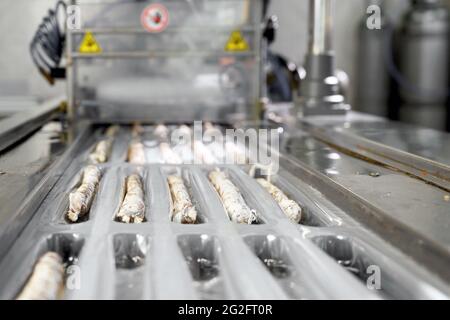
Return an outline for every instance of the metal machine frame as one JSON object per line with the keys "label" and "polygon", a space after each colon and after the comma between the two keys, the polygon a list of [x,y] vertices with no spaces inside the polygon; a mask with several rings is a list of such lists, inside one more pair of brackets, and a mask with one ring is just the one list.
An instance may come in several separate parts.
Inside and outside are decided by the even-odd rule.
{"label": "metal machine frame", "polygon": [[[261,18],[261,23],[254,26],[240,26],[239,29],[244,32],[249,32],[253,33],[253,43],[252,47],[259,49],[242,52],[235,52],[198,50],[189,52],[183,51],[164,50],[140,51],[110,52],[105,52],[94,54],[78,53],[76,45],[73,40],[75,36],[84,34],[88,31],[96,35],[146,35],[150,37],[156,35],[146,31],[142,28],[119,27],[83,28],[80,30],[67,30],[66,43],[66,51],[67,67],[66,71],[68,104],[68,116],[71,121],[76,121],[78,103],[75,96],[75,90],[77,69],[76,65],[78,61],[83,60],[114,59],[149,59],[159,57],[211,57],[215,56],[220,57],[253,57],[258,63],[259,71],[255,73],[255,77],[252,82],[258,98],[249,106],[245,117],[256,119],[260,113],[262,100],[265,96],[265,76],[264,69],[265,59],[266,41],[263,37],[263,30],[264,26]],[[86,0],[71,0],[71,5],[84,4],[100,4],[104,2],[103,0],[94,1]],[[216,32],[233,31],[233,28],[225,27],[213,28],[209,27],[207,32]],[[183,32],[205,32],[205,28],[187,27],[182,27]],[[170,27],[163,32],[176,32],[180,30],[175,27]],[[155,121],[155,114],[153,113],[147,120]],[[140,118],[133,119],[137,121],[145,121],[140,114]],[[119,3],[116,1],[109,1],[106,3]],[[128,111],[133,115],[133,108]],[[245,0],[248,1],[262,1],[260,0]],[[240,2],[244,0],[231,0]]]}

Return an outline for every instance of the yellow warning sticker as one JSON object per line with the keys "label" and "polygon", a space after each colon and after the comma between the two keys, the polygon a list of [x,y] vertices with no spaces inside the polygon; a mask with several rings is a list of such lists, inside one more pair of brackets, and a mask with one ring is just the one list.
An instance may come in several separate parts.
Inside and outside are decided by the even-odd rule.
{"label": "yellow warning sticker", "polygon": [[240,51],[247,51],[249,50],[249,46],[247,42],[240,31],[233,31],[230,36],[228,41],[225,47],[225,51],[235,52]]}
{"label": "yellow warning sticker", "polygon": [[92,32],[86,32],[82,41],[80,45],[79,50],[80,53],[91,54],[101,53],[102,52],[102,48],[101,47],[94,36]]}

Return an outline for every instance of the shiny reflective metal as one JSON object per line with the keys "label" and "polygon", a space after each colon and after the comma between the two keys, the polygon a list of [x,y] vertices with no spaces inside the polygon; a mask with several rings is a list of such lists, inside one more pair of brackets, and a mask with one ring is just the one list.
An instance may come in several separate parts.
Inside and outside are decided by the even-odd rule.
{"label": "shiny reflective metal", "polygon": [[332,46],[333,18],[333,0],[310,0],[309,19],[309,45],[305,60],[305,65],[306,77],[301,83],[299,103],[299,117],[319,115],[343,115],[350,109],[349,105],[345,104],[344,97],[339,92],[339,81],[336,76],[336,72],[334,52]]}
{"label": "shiny reflective metal", "polygon": [[53,118],[59,110],[61,103],[65,99],[62,97],[58,97],[47,102],[30,110],[17,113],[4,119],[0,119],[0,152],[12,145],[32,132],[36,130]]}
{"label": "shiny reflective metal", "polygon": [[332,1],[328,0],[310,0],[310,6],[309,29],[309,53],[315,55],[329,54],[333,52],[332,41],[333,25],[332,21],[333,7]]}
{"label": "shiny reflective metal", "polygon": [[[65,299],[99,298],[114,299],[157,299],[162,298],[195,299],[214,298],[237,299],[325,299],[437,299],[450,297],[449,274],[449,231],[445,223],[448,212],[443,191],[393,169],[358,159],[307,134],[308,128],[285,128],[280,159],[281,168],[271,181],[302,206],[304,217],[299,225],[289,221],[278,205],[248,173],[249,166],[221,166],[241,192],[246,201],[260,216],[260,225],[237,225],[230,222],[217,194],[207,178],[208,173],[214,166],[171,165],[156,164],[158,157],[141,167],[124,163],[131,134],[128,127],[123,127],[115,141],[110,162],[101,166],[104,175],[88,221],[73,225],[67,224],[63,218],[67,196],[88,158],[89,151],[101,137],[102,127],[91,125],[76,141],[55,170],[59,173],[46,194],[36,195],[35,199],[46,199],[42,203],[28,208],[24,213],[33,218],[10,248],[4,248],[0,264],[0,298],[13,298],[26,279],[39,255],[48,250],[55,250],[80,267],[82,272],[81,289],[66,291]],[[127,225],[113,221],[119,202],[123,179],[136,169],[143,175],[146,194],[147,222],[140,225]],[[201,224],[181,225],[170,221],[170,195],[165,178],[175,172],[183,175],[199,211]],[[381,288],[372,290],[373,270],[381,271]],[[247,127],[272,127],[273,124],[248,124]]]}

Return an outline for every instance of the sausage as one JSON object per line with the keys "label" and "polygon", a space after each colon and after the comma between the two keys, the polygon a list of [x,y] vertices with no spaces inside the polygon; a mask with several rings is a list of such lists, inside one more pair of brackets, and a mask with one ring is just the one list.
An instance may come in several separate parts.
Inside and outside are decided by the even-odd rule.
{"label": "sausage", "polygon": [[83,175],[80,186],[74,191],[70,193],[69,198],[69,209],[66,215],[67,219],[72,222],[77,222],[80,218],[84,216],[88,213],[101,177],[101,173],[100,169],[93,165],[85,167]]}
{"label": "sausage", "polygon": [[187,224],[192,224],[196,223],[197,217],[197,212],[195,207],[192,202],[186,186],[185,186],[181,177],[174,175],[168,176],[168,182],[172,201],[171,220],[178,223]]}
{"label": "sausage", "polygon": [[264,179],[258,177],[257,182],[267,190],[278,204],[287,217],[292,221],[296,223],[300,222],[302,215],[302,208],[294,201],[290,199],[277,187],[271,183]]}
{"label": "sausage", "polygon": [[39,259],[35,266],[32,274],[22,290],[16,299],[19,300],[56,300],[62,296],[64,287],[64,275],[65,269],[60,255],[54,252],[47,252]]}
{"label": "sausage", "polygon": [[126,223],[142,223],[145,218],[145,210],[144,193],[141,178],[135,174],[127,177],[125,185],[125,195],[116,217],[118,221]]}
{"label": "sausage", "polygon": [[255,211],[249,208],[241,194],[236,186],[229,180],[224,172],[216,170],[209,173],[209,178],[215,188],[219,194],[226,211],[229,217],[233,222],[243,224],[251,224],[257,220],[257,217]]}

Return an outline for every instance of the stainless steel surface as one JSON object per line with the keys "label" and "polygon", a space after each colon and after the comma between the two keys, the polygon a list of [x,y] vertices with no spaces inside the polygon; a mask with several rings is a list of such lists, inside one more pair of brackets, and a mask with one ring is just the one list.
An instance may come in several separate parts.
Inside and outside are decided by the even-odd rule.
{"label": "stainless steel surface", "polygon": [[27,135],[34,131],[53,118],[60,107],[60,105],[64,98],[58,97],[30,110],[18,113],[0,121],[0,153],[6,148],[9,147]]}
{"label": "stainless steel surface", "polygon": [[356,154],[395,168],[438,186],[446,190],[450,190],[450,155],[447,146],[450,135],[445,133],[429,129],[416,127],[404,124],[384,121],[380,118],[354,113],[345,118],[337,119],[326,118],[306,120],[307,126],[311,125],[308,130],[315,136]]}
{"label": "stainless steel surface", "polygon": [[[444,222],[448,205],[437,198],[445,194],[441,190],[398,172],[351,157],[320,142],[298,129],[287,132],[283,139],[280,171],[271,178],[274,183],[303,207],[304,217],[300,224],[294,224],[286,218],[276,203],[248,173],[249,166],[221,166],[241,192],[248,205],[255,208],[262,221],[256,225],[237,225],[230,222],[214,189],[208,180],[207,173],[216,167],[203,165],[172,165],[158,164],[160,157],[150,150],[149,162],[141,167],[123,162],[131,136],[128,127],[122,128],[114,143],[111,161],[101,166],[104,176],[87,222],[71,225],[62,218],[67,204],[67,195],[87,161],[89,151],[101,136],[101,127],[91,125],[66,155],[64,168],[55,168],[58,174],[41,205],[37,205],[28,212],[33,218],[19,238],[0,261],[0,298],[13,298],[27,277],[38,256],[48,250],[58,250],[58,244],[69,242],[82,273],[80,290],[66,290],[66,299],[97,298],[180,298],[241,298],[246,299],[285,298],[426,299],[447,298],[450,294],[448,265],[450,256],[448,230]],[[141,173],[145,181],[147,222],[140,225],[127,225],[113,221],[119,203],[121,183],[125,177],[136,170]],[[186,179],[201,217],[198,225],[180,225],[169,221],[169,194],[166,178],[175,171]],[[367,289],[367,268],[374,265],[381,269],[382,290]],[[146,142],[148,148],[154,147],[150,140]],[[151,135],[144,134],[145,139],[151,139]]]}
{"label": "stainless steel surface", "polygon": [[[445,187],[445,176],[432,175],[439,169],[449,170],[445,164],[432,161],[401,150],[407,150],[420,154],[428,148],[429,140],[425,138],[425,133],[441,137],[442,150],[446,150],[444,141],[450,141],[449,137],[443,133],[391,123],[376,117],[352,113],[345,117],[323,117],[309,118],[296,129],[288,128],[283,144],[281,165],[302,177],[303,181],[318,189],[330,200],[351,216],[421,264],[426,265],[447,282],[450,277],[447,266],[449,262],[449,226],[448,211],[450,200],[450,192]],[[410,138],[423,137],[415,140],[415,148],[406,142],[410,139],[400,139],[399,135],[405,128],[409,128],[411,133],[417,132],[418,136],[411,134]],[[396,144],[387,139],[387,145],[375,142],[376,137],[397,137]],[[384,132],[378,129],[387,127],[391,129]],[[431,183],[434,178],[441,180]],[[352,123],[360,124],[353,128]],[[402,148],[396,150],[394,146]]]}
{"label": "stainless steel surface", "polygon": [[299,112],[298,117],[325,115],[341,115],[346,114],[351,107],[345,103],[344,96],[339,93],[339,80],[336,76],[335,58],[331,40],[333,35],[332,14],[333,16],[333,4],[334,0],[311,0],[309,11],[309,49],[306,55],[304,65],[306,76],[301,82],[300,89],[300,96],[298,100]]}
{"label": "stainless steel surface", "polygon": [[0,201],[2,204],[0,207],[0,239],[5,242],[5,246],[0,247],[0,255],[2,255],[8,250],[8,246],[12,243],[31,217],[34,209],[39,205],[45,195],[59,178],[58,171],[55,171],[55,164],[66,149],[67,146],[58,123],[53,122],[46,125],[27,139],[6,152],[0,153]]}
{"label": "stainless steel surface", "polygon": [[[380,224],[380,230],[383,234],[383,238],[397,237],[397,242],[405,233],[399,229],[407,228],[411,230],[408,241],[402,240],[402,243],[394,243],[399,246],[403,244],[410,246],[410,255],[420,255],[426,259],[431,257],[431,251],[420,252],[423,245],[431,245],[449,262],[448,257],[450,245],[450,225],[447,218],[449,202],[446,198],[447,192],[391,169],[352,157],[306,135],[289,138],[286,146],[288,154],[292,155],[308,168],[320,172],[324,183],[328,180],[335,182],[334,188],[343,190],[345,196],[340,203],[348,209],[358,203],[358,199],[373,207],[374,214],[366,210],[367,217],[362,211],[358,213],[358,218],[362,223],[370,225]],[[313,185],[319,188],[316,181]],[[362,209],[354,208],[355,212]],[[339,195],[332,196],[336,199]]]}
{"label": "stainless steel surface", "polygon": [[[241,23],[234,14],[230,25],[212,25],[209,30],[225,34],[216,42],[200,37],[206,26],[190,19],[183,25],[184,10],[162,38],[146,33],[137,25],[130,25],[128,18],[140,12],[143,4],[113,1],[71,1],[97,6],[119,4],[130,10],[119,10],[104,20],[89,20],[103,48],[103,53],[85,54],[78,52],[79,41],[87,29],[68,33],[67,73],[69,117],[80,130],[72,144],[63,144],[61,136],[47,126],[0,156],[0,299],[14,299],[40,257],[46,251],[58,251],[67,265],[80,267],[81,287],[66,289],[64,299],[425,299],[450,299],[450,162],[449,135],[426,129],[407,126],[356,113],[344,114],[348,109],[338,91],[332,46],[332,0],[311,0],[310,38],[306,88],[307,107],[315,109],[307,115],[336,114],[332,116],[311,116],[291,126],[271,123],[230,122],[227,117],[258,105],[256,98],[264,94],[264,42],[261,38],[260,15],[248,10],[256,1],[212,1],[203,3],[245,4]],[[251,175],[251,165],[171,165],[164,163],[151,125],[145,125],[142,137],[148,161],[143,166],[126,162],[128,147],[132,138],[129,123],[135,120],[154,124],[162,121],[177,123],[199,118],[232,123],[237,127],[257,129],[269,127],[282,134],[281,150],[269,150],[280,158],[280,170],[270,177],[273,184],[301,206],[303,215],[299,224],[290,221],[276,201]],[[106,125],[112,122],[124,123],[114,140],[109,162],[98,165],[103,175],[89,214],[82,222],[71,224],[65,219],[70,193],[78,184],[84,167],[89,163],[89,154],[104,135]],[[254,225],[240,225],[230,221],[220,197],[209,180],[208,173],[218,168],[225,172],[258,217]],[[144,183],[145,219],[143,224],[122,224],[115,219],[125,191],[123,182],[131,174],[138,174]],[[171,193],[166,179],[173,174],[181,175],[198,213],[198,223],[189,226],[171,222]],[[7,127],[0,127],[0,151],[40,127],[56,110],[54,106],[7,122]],[[223,49],[231,24],[250,38],[248,51],[230,53]],[[159,93],[158,80],[170,85],[167,97],[174,108],[169,108],[154,93]],[[370,271],[380,269],[380,289],[369,288]],[[238,99],[216,109],[211,108],[221,95]],[[206,85],[205,95],[195,100],[199,93],[185,84]],[[104,121],[85,125],[79,122],[79,115]],[[179,70],[193,67],[194,73],[180,81]],[[194,1],[170,1],[168,7],[180,2],[192,10]],[[157,78],[161,67],[167,67],[169,77]],[[210,87],[214,81],[227,83],[219,89]],[[244,95],[219,91],[239,88]],[[205,4],[207,18],[217,11]],[[273,110],[269,110],[271,119],[283,121]],[[179,156],[189,158],[191,151],[184,149]],[[184,40],[170,42],[180,34]],[[194,33],[194,37],[185,39],[187,33]],[[225,71],[231,61],[234,69]]]}
{"label": "stainless steel surface", "polygon": [[440,163],[445,165],[450,166],[450,148],[448,147],[450,134],[435,130],[396,122],[380,121],[371,124],[369,128],[361,121],[351,121],[349,127],[343,130],[390,147]]}

